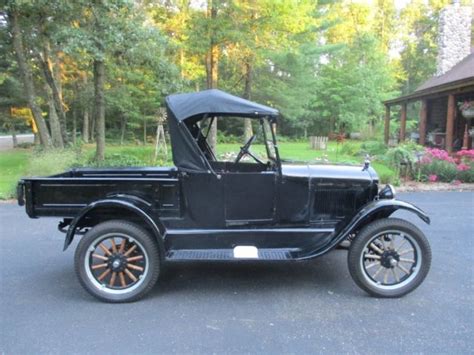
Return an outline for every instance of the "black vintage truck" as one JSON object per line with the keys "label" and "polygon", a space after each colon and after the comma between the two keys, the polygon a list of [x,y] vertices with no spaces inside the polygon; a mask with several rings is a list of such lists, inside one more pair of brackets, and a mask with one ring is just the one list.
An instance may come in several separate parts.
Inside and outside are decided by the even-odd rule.
{"label": "black vintage truck", "polygon": [[[278,110],[233,96],[218,90],[208,90],[202,92],[171,95],[166,100],[169,127],[175,168],[75,169],[49,177],[23,178],[18,185],[18,200],[30,217],[58,217],[62,219],[58,227],[66,233],[64,249],[68,247],[74,238],[81,238],[75,254],[75,268],[80,282],[87,291],[105,302],[121,302],[137,300],[148,292],[157,282],[162,264],[169,261],[218,261],[259,260],[291,261],[315,258],[329,252],[346,240],[350,240],[348,259],[349,270],[355,282],[371,295],[382,297],[399,297],[415,289],[425,278],[430,268],[431,252],[427,239],[417,227],[406,221],[390,217],[395,210],[404,209],[415,213],[427,224],[430,218],[416,206],[395,199],[395,192],[391,186],[379,187],[377,175],[368,162],[359,166],[284,164],[280,158],[275,134]],[[254,118],[260,127],[242,148],[233,161],[219,161],[208,145],[207,138],[212,121],[218,118],[223,120],[231,118]],[[265,146],[265,154],[255,154],[250,149],[256,139]]]}

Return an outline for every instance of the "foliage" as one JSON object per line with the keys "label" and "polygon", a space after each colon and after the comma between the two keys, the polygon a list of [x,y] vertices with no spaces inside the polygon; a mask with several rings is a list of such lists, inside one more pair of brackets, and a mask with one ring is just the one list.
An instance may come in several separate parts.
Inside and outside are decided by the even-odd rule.
{"label": "foliage", "polygon": [[474,150],[461,150],[453,157],[443,150],[434,148],[426,148],[423,155],[418,164],[419,174],[418,180],[434,182],[436,181],[445,182],[451,182],[456,181],[474,183]]}
{"label": "foliage", "polygon": [[395,186],[399,186],[400,184],[400,178],[398,174],[395,170],[390,167],[379,162],[376,161],[372,163],[371,164],[378,174],[380,183],[385,184],[391,184]]}
{"label": "foliage", "polygon": [[423,151],[423,147],[411,142],[406,142],[408,143],[401,144],[395,147],[389,149],[386,153],[384,159],[389,165],[396,169],[400,169],[400,165],[406,165],[412,167],[418,160],[419,153]]}
{"label": "foliage", "polygon": [[80,153],[73,149],[64,149],[60,150],[42,150],[34,151],[30,159],[26,173],[29,176],[46,176],[60,173],[68,169],[72,166],[80,165],[81,157]]}
{"label": "foliage", "polygon": [[25,171],[28,165],[29,158],[30,152],[23,150],[14,150],[12,151],[8,151],[8,153],[2,152],[0,155],[0,199],[5,199],[10,198],[14,196],[16,184],[19,178],[26,175]]}
{"label": "foliage", "polygon": [[378,141],[365,141],[361,146],[361,152],[367,154],[371,156],[380,156],[384,155],[387,151],[388,149],[386,145],[381,141],[377,140]]}
{"label": "foliage", "polygon": [[[358,1],[227,0],[198,2],[183,0],[134,1],[124,0],[90,1],[34,0],[7,1],[0,9],[0,118],[3,131],[29,130],[24,123],[14,124],[8,114],[10,107],[23,107],[27,105],[19,67],[12,44],[12,10],[17,13],[27,62],[36,90],[35,102],[39,105],[48,126],[52,127],[55,106],[50,105],[50,92],[54,85],[48,81],[43,64],[48,58],[55,83],[60,91],[65,118],[60,123],[62,138],[81,137],[83,142],[91,142],[105,129],[109,154],[107,164],[124,163],[115,154],[114,142],[141,142],[145,147],[152,139],[165,95],[179,91],[194,91],[209,87],[210,49],[215,48],[218,70],[217,87],[238,95],[278,108],[282,114],[278,131],[281,141],[294,141],[309,135],[328,135],[358,131],[371,140],[360,147],[349,143],[330,145],[329,159],[360,162],[360,155],[368,153],[398,172],[401,160],[414,164],[414,150],[406,145],[386,152],[383,145],[374,141],[376,133],[380,134],[384,113],[382,101],[402,93],[409,93],[433,74],[437,49],[437,25],[440,11],[450,0],[412,1],[398,8],[393,1],[362,2]],[[222,144],[242,142],[242,137],[252,126],[244,126],[242,121],[220,120],[218,126],[224,132],[217,139]],[[103,63],[105,70],[104,80],[105,128],[97,123],[99,90],[94,90],[95,66],[97,62]],[[309,160],[321,158],[320,154],[310,150],[287,148],[292,152]],[[415,129],[418,119],[414,108],[410,104],[407,120],[407,132]],[[391,119],[392,133],[399,120]],[[152,153],[142,161],[153,163]]]}
{"label": "foliage", "polygon": [[360,145],[354,142],[346,141],[341,145],[340,152],[342,154],[350,155],[351,156],[355,156],[359,155],[360,149]]}
{"label": "foliage", "polygon": [[[88,161],[84,166],[103,167],[135,167],[148,165],[137,157],[133,155],[127,154],[111,154],[106,156],[102,162],[98,162],[93,159]],[[85,164],[80,164],[83,165]]]}

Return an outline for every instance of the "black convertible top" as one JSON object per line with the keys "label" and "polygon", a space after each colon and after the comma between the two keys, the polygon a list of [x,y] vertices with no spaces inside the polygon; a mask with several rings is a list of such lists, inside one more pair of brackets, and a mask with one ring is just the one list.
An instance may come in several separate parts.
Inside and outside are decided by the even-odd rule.
{"label": "black convertible top", "polygon": [[212,89],[199,92],[175,94],[167,96],[166,101],[169,110],[172,113],[176,120],[181,121],[201,115],[234,116],[240,116],[254,118],[265,116],[277,116],[279,110],[247,100],[216,89]]}
{"label": "black convertible top", "polygon": [[216,89],[212,89],[199,92],[178,94],[171,95],[166,97],[166,101],[168,116],[168,122],[173,154],[173,160],[177,168],[183,171],[194,172],[213,171],[199,144],[207,144],[204,142],[199,142],[199,134],[200,128],[197,122],[207,117],[226,116],[256,118],[271,117],[273,120],[278,114],[278,110],[234,96]]}

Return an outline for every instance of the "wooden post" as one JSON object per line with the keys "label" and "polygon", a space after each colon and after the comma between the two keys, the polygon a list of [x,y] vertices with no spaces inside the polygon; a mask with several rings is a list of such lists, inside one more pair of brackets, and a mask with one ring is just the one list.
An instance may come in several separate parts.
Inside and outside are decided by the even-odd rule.
{"label": "wooden post", "polygon": [[405,102],[403,102],[401,106],[400,128],[399,137],[399,141],[402,142],[405,140],[406,128],[407,108],[407,103]]}
{"label": "wooden post", "polygon": [[445,149],[449,152],[447,153],[452,153],[453,147],[453,137],[454,127],[455,105],[455,99],[453,94],[450,94],[448,97],[447,117],[446,124],[446,132]]}
{"label": "wooden post", "polygon": [[469,143],[469,126],[468,121],[469,123],[468,119],[466,125],[465,123],[465,128],[463,138],[463,145],[461,149],[466,150],[468,149]]}
{"label": "wooden post", "polygon": [[386,145],[388,145],[390,132],[390,107],[391,106],[387,105],[385,107],[385,114],[384,133],[384,141]]}
{"label": "wooden post", "polygon": [[421,103],[420,115],[419,120],[419,144],[421,145],[425,145],[426,139],[427,118],[427,100],[423,99]]}

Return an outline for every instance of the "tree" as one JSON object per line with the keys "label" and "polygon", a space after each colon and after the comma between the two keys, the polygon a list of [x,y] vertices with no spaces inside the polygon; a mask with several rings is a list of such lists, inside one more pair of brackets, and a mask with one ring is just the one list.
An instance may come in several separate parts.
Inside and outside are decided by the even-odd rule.
{"label": "tree", "polygon": [[19,70],[22,80],[28,104],[31,110],[38,129],[40,141],[43,146],[47,148],[51,147],[52,144],[50,135],[45,121],[42,116],[42,112],[37,102],[37,96],[30,68],[27,62],[26,54],[23,43],[23,39],[20,21],[20,13],[13,3],[8,10],[8,19],[9,19],[13,45],[16,55]]}
{"label": "tree", "polygon": [[343,47],[332,55],[327,64],[322,64],[318,73],[318,79],[315,83],[314,92],[314,98],[311,104],[313,110],[318,116],[316,120],[318,129],[325,133],[331,131],[348,132],[352,130],[357,130],[370,123],[374,123],[382,118],[383,110],[382,101],[393,95],[395,87],[395,81],[386,57],[380,50],[380,46],[377,39],[368,34],[355,37],[351,45]]}

